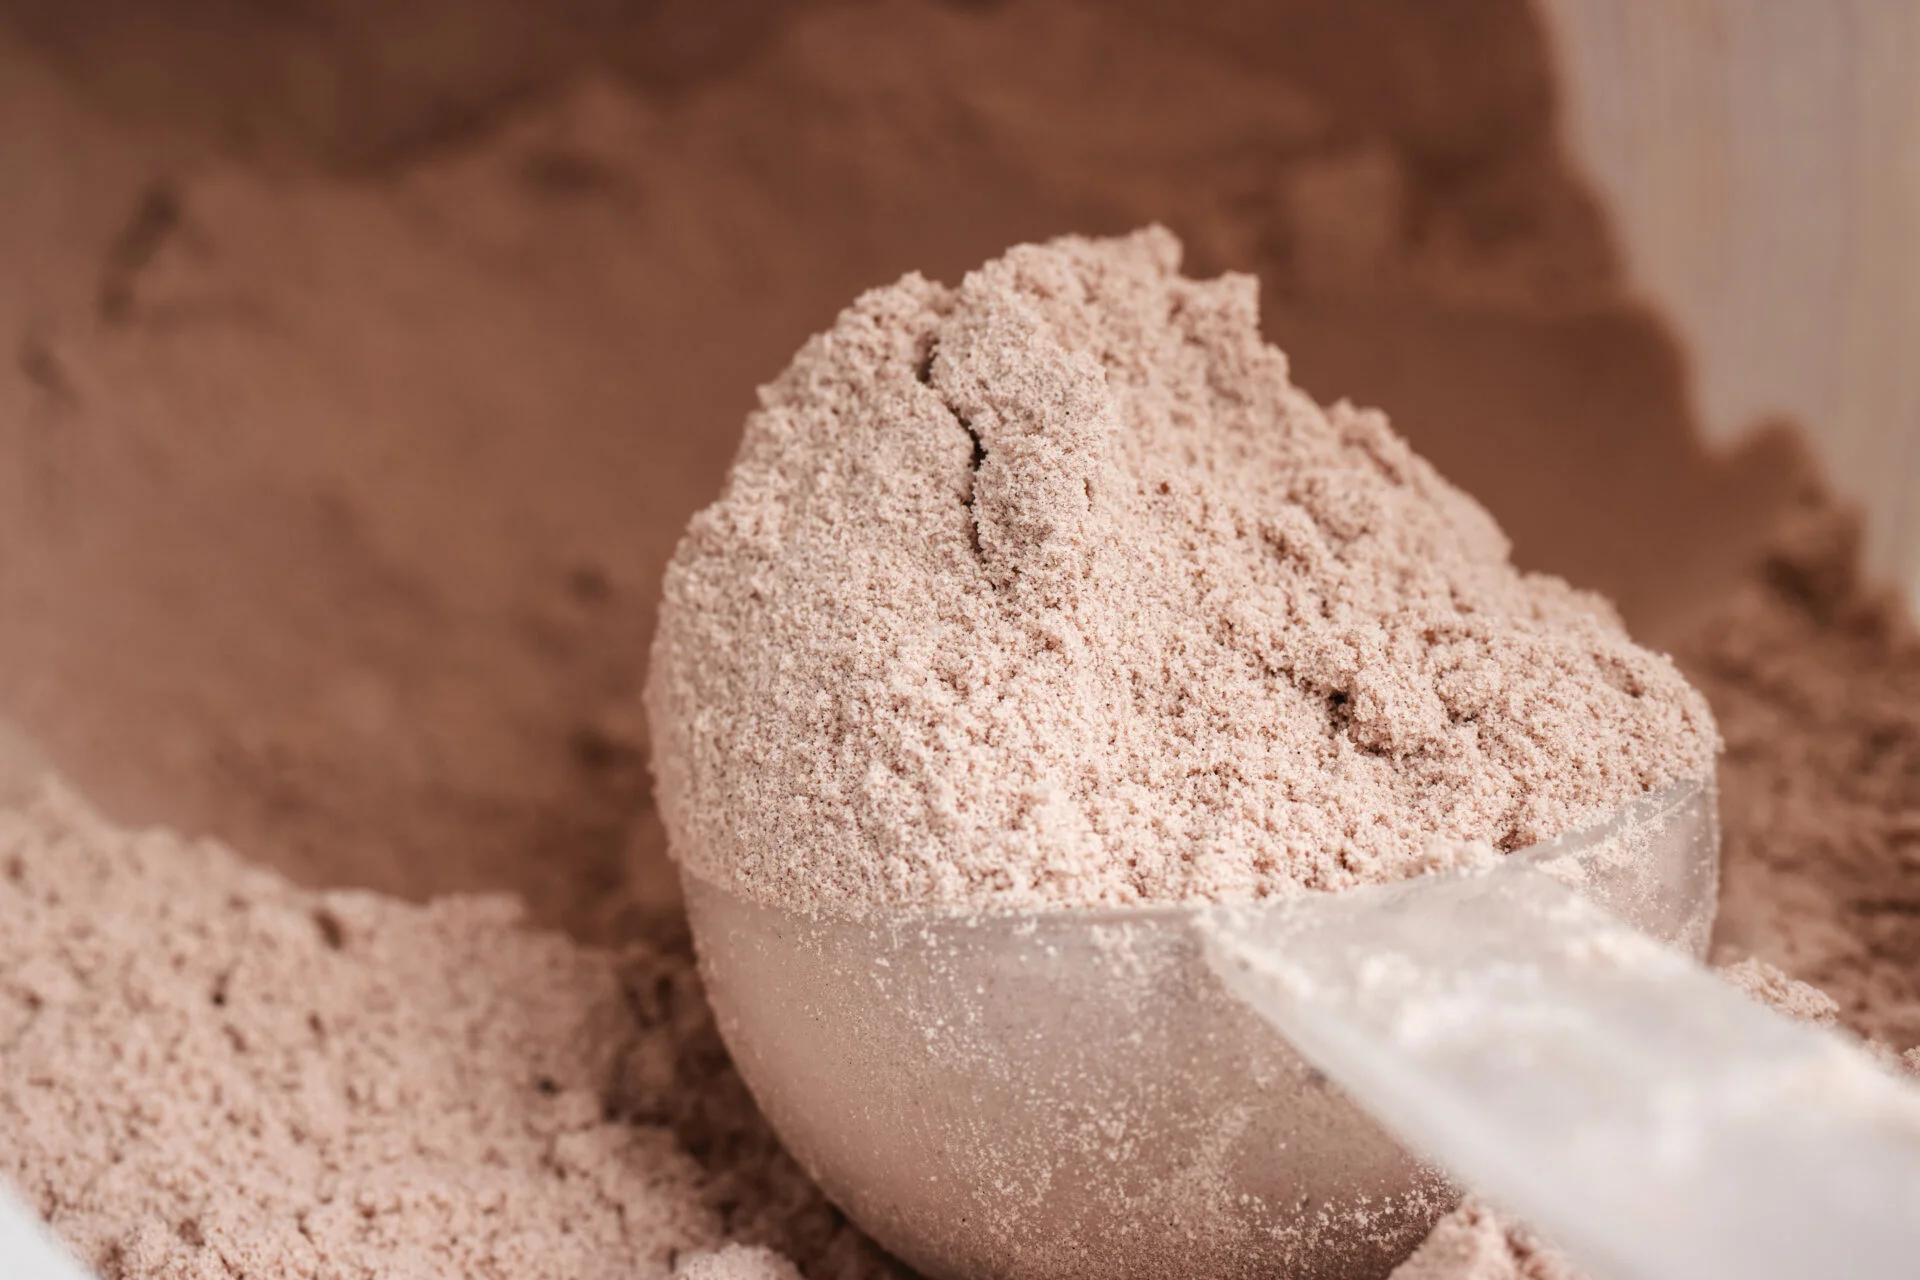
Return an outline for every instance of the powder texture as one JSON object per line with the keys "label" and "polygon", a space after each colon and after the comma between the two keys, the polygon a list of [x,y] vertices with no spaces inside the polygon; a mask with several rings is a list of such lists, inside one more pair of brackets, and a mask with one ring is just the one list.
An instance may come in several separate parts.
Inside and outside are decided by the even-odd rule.
{"label": "powder texture", "polygon": [[1828,1028],[1837,1027],[1839,1006],[1830,995],[1806,983],[1792,978],[1774,966],[1756,957],[1748,958],[1724,967],[1719,971],[1724,979],[1755,1000],[1797,1020]]}
{"label": "powder texture", "polygon": [[676,1261],[673,1271],[674,1280],[800,1280],[800,1273],[789,1260],[762,1246],[749,1246],[735,1243],[713,1251],[704,1251],[687,1255]]}
{"label": "powder texture", "polygon": [[1668,661],[1634,645],[1606,606],[1553,578],[1516,571],[1492,517],[1417,457],[1379,414],[1341,403],[1324,410],[1290,383],[1284,355],[1261,339],[1253,280],[1182,278],[1174,237],[1157,229],[1110,241],[1072,238],[1012,250],[949,290],[914,276],[863,297],[763,392],[720,501],[694,519],[668,573],[648,695],[662,810],[679,857],[696,872],[769,902],[812,907],[1004,908],[1211,899],[1341,887],[1403,876],[1434,836],[1486,840],[1508,851],[1598,818],[1630,796],[1709,771],[1717,740],[1709,712]]}
{"label": "powder texture", "polygon": [[1810,480],[1766,557],[1677,646],[1679,659],[1711,697],[1726,729],[1728,748],[1721,767],[1724,883],[1719,939],[1723,956],[1758,955],[1833,997],[1844,1025],[1905,1050],[1920,1041],[1920,902],[1913,887],[1920,864],[1920,635],[1897,602],[1859,574],[1858,521]]}
{"label": "powder texture", "polygon": [[[739,1185],[702,1167],[675,1139],[691,1099],[719,1094],[675,1082],[676,1054],[701,1028],[643,1017],[661,992],[628,992],[611,956],[523,927],[520,907],[505,898],[445,899],[423,909],[361,893],[308,894],[212,845],[109,826],[56,786],[0,817],[0,1170],[102,1276],[180,1279],[209,1276],[664,1278],[676,1253],[721,1245]],[[792,1268],[762,1249],[724,1252],[678,1270],[698,1280],[789,1280]],[[808,1216],[804,1194],[785,1205],[796,1224]],[[677,1107],[648,1100],[663,1089],[680,1095]]]}
{"label": "powder texture", "polygon": [[1437,1225],[1416,1252],[1392,1273],[1391,1280],[1584,1280],[1582,1274],[1564,1256],[1520,1224],[1514,1223],[1482,1202],[1470,1197]]}

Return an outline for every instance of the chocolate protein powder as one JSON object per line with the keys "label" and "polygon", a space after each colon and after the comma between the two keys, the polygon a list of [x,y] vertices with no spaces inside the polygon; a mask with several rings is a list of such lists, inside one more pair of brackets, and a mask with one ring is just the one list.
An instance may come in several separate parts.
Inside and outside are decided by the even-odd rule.
{"label": "chocolate protein powder", "polygon": [[[881,0],[617,6],[629,39],[592,27],[611,7],[512,0],[185,6],[192,20],[159,20],[141,3],[20,0],[0,27],[0,132],[16,184],[0,207],[0,432],[13,465],[0,468],[0,703],[117,822],[219,834],[248,861],[40,806],[9,828],[0,970],[0,1167],[107,1278],[301,1274],[302,1259],[370,1257],[422,1276],[479,1276],[509,1236],[545,1260],[645,1278],[778,1266],[721,1238],[777,1247],[814,1280],[897,1274],[783,1157],[726,1061],[676,925],[623,906],[622,850],[650,870],[659,843],[630,695],[642,676],[659,571],[691,511],[715,493],[754,385],[858,290],[917,266],[946,281],[1009,242],[1167,221],[1199,270],[1257,273],[1266,327],[1315,396],[1385,405],[1416,448],[1493,510],[1524,564],[1600,589],[1706,693],[1730,746],[1719,762],[1726,863],[1721,954],[1763,956],[1833,995],[1843,1024],[1907,1047],[1920,1039],[1920,635],[1859,569],[1845,513],[1814,477],[1771,548],[1794,448],[1783,430],[1713,452],[1692,431],[1682,350],[1622,280],[1600,204],[1558,155],[1552,51],[1528,6],[1505,0],[1227,3]],[[270,1126],[357,1077],[408,1077],[415,1105],[376,1112],[341,1103],[341,1125],[250,1159],[204,1099],[223,1089]],[[1484,1215],[1462,1214],[1409,1276],[1536,1276],[1539,1253]],[[342,1170],[438,1190],[283,1222],[312,1187],[320,1138],[343,1131]],[[536,921],[639,949],[609,957],[464,903],[403,903],[474,888],[512,892]],[[300,919],[333,899],[260,876],[261,865],[351,894],[341,951]],[[494,1202],[446,1155],[498,1140]],[[520,1030],[606,1018],[611,1033],[533,1043]],[[619,1207],[596,1191],[632,1127]],[[330,1021],[360,991],[387,1012]],[[591,1179],[549,1149],[586,1149]],[[314,1012],[332,1039],[304,1057]],[[112,897],[111,935],[89,903]]]}
{"label": "chocolate protein powder", "polygon": [[761,901],[796,908],[1045,908],[1259,896],[1388,880],[1409,874],[1434,838],[1482,840],[1508,851],[1600,819],[1632,796],[1710,773],[1718,736],[1705,703],[1667,660],[1635,645],[1603,600],[1510,564],[1508,542],[1487,512],[1412,452],[1380,413],[1341,402],[1325,409],[1290,383],[1285,356],[1260,338],[1254,280],[1183,278],[1175,237],[1155,228],[1115,240],[1068,238],[1014,249],[949,289],[915,276],[863,296],[763,391],[720,500],[695,517],[668,571],[647,693],[660,804],[676,853],[689,871]]}
{"label": "chocolate protein powder", "polygon": [[116,827],[62,786],[0,757],[0,1174],[103,1280],[438,1277],[472,1280],[796,1280],[778,1248],[841,1280],[881,1276],[889,1266],[835,1214],[765,1132],[724,1056],[692,972],[672,948],[638,944],[619,957],[526,926],[524,905],[507,895],[450,897],[422,907],[364,891],[305,891],[212,841]]}

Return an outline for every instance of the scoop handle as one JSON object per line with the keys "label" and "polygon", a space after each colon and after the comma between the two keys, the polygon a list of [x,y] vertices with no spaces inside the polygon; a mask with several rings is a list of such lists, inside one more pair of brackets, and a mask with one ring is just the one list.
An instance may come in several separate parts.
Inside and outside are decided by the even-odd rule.
{"label": "scoop handle", "polygon": [[1210,909],[1199,921],[1208,962],[1226,986],[1406,1143],[1531,1224],[1607,1280],[1909,1280],[1920,1273],[1920,1094],[1840,1037],[1790,1020],[1745,997],[1693,961],[1636,932],[1545,872],[1512,861],[1486,870],[1440,873],[1399,884],[1257,906]]}
{"label": "scoop handle", "polygon": [[0,1276],[8,1280],[94,1280],[90,1273],[69,1255],[48,1229],[0,1182]]}

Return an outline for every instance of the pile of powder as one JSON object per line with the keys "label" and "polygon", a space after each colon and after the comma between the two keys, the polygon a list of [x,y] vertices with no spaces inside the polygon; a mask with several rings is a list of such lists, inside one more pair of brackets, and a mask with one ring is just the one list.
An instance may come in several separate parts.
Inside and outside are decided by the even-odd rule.
{"label": "pile of powder", "polygon": [[1724,873],[1719,941],[1723,956],[1758,955],[1833,996],[1844,1025],[1904,1049],[1920,1043],[1920,842],[1920,635],[1902,604],[1860,571],[1858,518],[1835,503],[1811,477],[1762,563],[1676,645],[1676,656],[1711,699],[1726,732],[1727,750],[1721,765]]}
{"label": "pile of powder", "polygon": [[1317,404],[1290,383],[1285,356],[1261,339],[1253,279],[1181,277],[1177,241],[1158,228],[1111,241],[1070,238],[1015,249],[948,289],[914,276],[863,296],[762,392],[720,501],[695,517],[669,569],[647,694],[661,807],[677,854],[694,871],[764,901],[824,909],[1085,906],[1331,889],[1403,876],[1435,836],[1484,840],[1508,851],[1600,817],[1631,796],[1709,771],[1718,739],[1705,703],[1666,660],[1636,646],[1600,599],[1510,565],[1507,541],[1487,512],[1411,452],[1378,412]]}
{"label": "pile of powder", "polygon": [[[364,893],[307,893],[211,844],[112,828],[56,786],[0,818],[0,1171],[103,1277],[487,1277],[516,1280],[683,1275],[701,1280],[785,1280],[793,1268],[762,1248],[717,1248],[730,1235],[764,1236],[765,1222],[739,1219],[743,1190],[797,1225],[827,1212],[804,1182],[753,1187],[701,1166],[678,1137],[741,1145],[742,1115],[696,1115],[725,1066],[697,1086],[678,1078],[677,1059],[710,1039],[696,987],[673,999],[673,972],[624,985],[613,957],[522,926],[519,906],[504,898],[445,899],[423,908]],[[841,1263],[866,1248],[841,1227]]]}

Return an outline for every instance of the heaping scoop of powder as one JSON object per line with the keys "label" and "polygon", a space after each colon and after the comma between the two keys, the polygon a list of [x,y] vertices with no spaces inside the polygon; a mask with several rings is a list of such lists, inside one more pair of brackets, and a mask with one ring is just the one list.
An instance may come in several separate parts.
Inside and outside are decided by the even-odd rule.
{"label": "heaping scoop of powder", "polygon": [[1444,480],[1370,409],[1318,405],[1289,381],[1286,357],[1260,337],[1252,278],[1184,279],[1174,236],[1157,228],[1114,240],[1067,239],[1011,250],[950,289],[913,275],[863,296],[761,393],[721,498],[693,519],[668,572],[647,694],[660,802],[676,856],[691,873],[774,906],[855,913],[879,906],[941,912],[1222,899],[1347,886],[1412,874],[1435,836],[1487,841],[1508,851],[1600,818],[1631,796],[1710,771],[1718,740],[1708,708],[1667,659],[1635,646],[1603,600],[1511,565],[1507,541],[1483,507]]}

